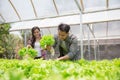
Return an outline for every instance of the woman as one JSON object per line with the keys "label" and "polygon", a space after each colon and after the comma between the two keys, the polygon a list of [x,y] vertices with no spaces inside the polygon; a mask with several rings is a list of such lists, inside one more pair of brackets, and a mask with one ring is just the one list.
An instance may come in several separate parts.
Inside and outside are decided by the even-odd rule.
{"label": "woman", "polygon": [[36,26],[34,27],[33,27],[31,31],[32,33],[32,37],[29,41],[28,39],[28,45],[27,46],[28,48],[31,47],[35,49],[38,53],[36,57],[33,59],[37,59],[41,58],[45,59],[45,51],[41,49],[40,44],[41,35],[40,32],[40,28]]}

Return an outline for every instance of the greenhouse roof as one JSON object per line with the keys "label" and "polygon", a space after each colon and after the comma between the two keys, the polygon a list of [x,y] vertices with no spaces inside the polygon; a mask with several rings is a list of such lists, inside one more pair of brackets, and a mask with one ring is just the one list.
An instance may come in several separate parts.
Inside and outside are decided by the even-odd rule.
{"label": "greenhouse roof", "polygon": [[[106,11],[111,11],[111,9],[114,15],[113,14],[113,18],[116,13],[119,17],[114,19],[115,21],[116,19],[119,20],[120,18],[120,16],[117,14],[120,13],[120,0],[88,0],[0,0],[0,23],[12,23],[28,21],[35,20],[41,20],[50,18],[55,19],[53,18],[69,16],[79,15],[80,12],[86,16],[87,15],[88,17],[94,15],[93,13],[98,14],[96,15],[101,15]],[[112,12],[108,12],[110,13],[107,13],[108,15]],[[95,19],[94,21],[96,22],[97,20]],[[116,11],[114,12],[113,11],[114,9]],[[88,22],[86,21],[85,23],[88,23],[89,21]],[[105,20],[106,21],[110,19]]]}
{"label": "greenhouse roof", "polygon": [[[89,26],[89,31],[90,29],[90,24],[93,24],[94,28],[94,32],[92,30],[91,33],[94,33],[95,36],[95,37],[101,35],[105,37],[101,37],[106,39],[108,35],[113,35],[117,37],[115,38],[120,38],[120,28],[117,26],[120,25],[120,0],[0,0],[0,24],[5,23],[10,23],[12,27],[10,30],[10,31],[14,31],[26,29],[30,29],[34,26],[38,26],[42,28],[49,28],[58,26],[58,24],[62,23],[66,23],[72,25],[78,25],[81,23],[86,26]],[[72,31],[75,32],[77,31]],[[98,34],[101,33],[103,34]],[[114,37],[109,37],[112,38]],[[115,22],[116,21],[118,22]],[[97,26],[99,27],[96,27]],[[94,37],[93,38],[94,40]]]}

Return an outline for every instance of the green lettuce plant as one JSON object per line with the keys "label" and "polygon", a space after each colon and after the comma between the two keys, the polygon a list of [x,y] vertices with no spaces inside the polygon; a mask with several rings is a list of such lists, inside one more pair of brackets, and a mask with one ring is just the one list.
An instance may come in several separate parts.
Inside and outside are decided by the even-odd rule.
{"label": "green lettuce plant", "polygon": [[37,56],[37,51],[35,49],[31,48],[23,47],[25,48],[20,49],[18,53],[21,57],[23,57],[27,55],[33,58],[36,56]]}
{"label": "green lettuce plant", "polygon": [[54,37],[51,35],[46,35],[42,36],[42,39],[40,41],[40,45],[44,50],[46,47],[47,46],[52,46],[55,42]]}

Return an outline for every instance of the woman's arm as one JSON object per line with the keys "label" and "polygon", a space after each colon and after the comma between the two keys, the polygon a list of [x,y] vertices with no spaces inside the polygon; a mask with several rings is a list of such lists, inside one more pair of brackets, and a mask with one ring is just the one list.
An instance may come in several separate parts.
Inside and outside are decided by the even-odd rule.
{"label": "woman's arm", "polygon": [[32,43],[30,38],[27,42],[27,46],[28,48],[32,48],[31,43]]}

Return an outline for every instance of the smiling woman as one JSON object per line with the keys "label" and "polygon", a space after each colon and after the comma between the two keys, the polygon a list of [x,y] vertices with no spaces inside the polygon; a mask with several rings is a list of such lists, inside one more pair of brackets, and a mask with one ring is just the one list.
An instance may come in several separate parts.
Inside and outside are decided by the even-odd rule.
{"label": "smiling woman", "polygon": [[41,38],[40,29],[38,26],[34,26],[31,31],[32,33],[32,37],[29,41],[28,46],[27,44],[28,49],[30,47],[34,48],[37,52],[37,56],[34,58],[37,59],[41,58],[45,59],[45,51],[41,49],[43,48],[40,47],[40,43],[39,42]]}

